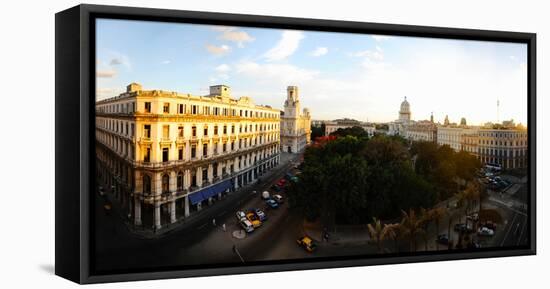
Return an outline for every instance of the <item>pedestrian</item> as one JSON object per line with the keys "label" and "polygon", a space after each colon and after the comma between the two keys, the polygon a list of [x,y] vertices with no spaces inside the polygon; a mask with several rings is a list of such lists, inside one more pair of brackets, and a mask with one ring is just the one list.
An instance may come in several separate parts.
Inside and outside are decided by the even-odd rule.
{"label": "pedestrian", "polygon": [[226,231],[226,227],[225,222],[222,226],[223,231],[225,232]]}
{"label": "pedestrian", "polygon": [[212,221],[213,226],[216,226],[216,220],[214,217]]}

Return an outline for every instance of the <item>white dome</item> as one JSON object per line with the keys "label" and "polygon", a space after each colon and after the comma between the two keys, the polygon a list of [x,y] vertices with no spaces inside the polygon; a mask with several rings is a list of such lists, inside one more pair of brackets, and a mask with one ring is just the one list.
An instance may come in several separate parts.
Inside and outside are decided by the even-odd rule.
{"label": "white dome", "polygon": [[400,109],[400,113],[410,113],[410,106],[409,102],[406,100],[406,96],[404,100],[401,104]]}

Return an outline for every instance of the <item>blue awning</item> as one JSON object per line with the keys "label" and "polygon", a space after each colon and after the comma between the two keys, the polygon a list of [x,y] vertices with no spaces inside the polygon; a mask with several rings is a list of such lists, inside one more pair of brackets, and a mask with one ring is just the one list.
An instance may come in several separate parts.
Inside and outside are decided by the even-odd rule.
{"label": "blue awning", "polygon": [[194,205],[200,202],[216,195],[226,190],[231,188],[232,186],[231,180],[228,180],[221,182],[212,186],[205,188],[190,195],[189,196],[189,201],[190,199],[192,205]]}
{"label": "blue awning", "polygon": [[197,193],[190,194],[188,197],[192,205],[195,205],[199,203],[205,199],[201,193],[202,192],[195,192]]}

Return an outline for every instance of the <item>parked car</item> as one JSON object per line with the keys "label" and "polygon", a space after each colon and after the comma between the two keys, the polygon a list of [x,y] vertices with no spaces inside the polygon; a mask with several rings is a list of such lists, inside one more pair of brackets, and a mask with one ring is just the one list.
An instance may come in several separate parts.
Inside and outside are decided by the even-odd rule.
{"label": "parked car", "polygon": [[275,209],[279,207],[279,204],[274,200],[270,198],[271,199],[266,200],[266,203],[270,208]]}
{"label": "parked car", "polygon": [[241,227],[248,233],[250,233],[254,231],[254,228],[251,222],[246,219],[244,219],[240,221],[240,223]]}
{"label": "parked car", "polygon": [[277,194],[275,194],[274,196],[273,194],[273,199],[278,203],[280,204],[284,203],[284,199],[281,195]]}
{"label": "parked car", "polygon": [[488,228],[494,231],[495,229],[496,231],[496,223],[495,223],[491,221],[487,221],[485,222],[480,226]]}
{"label": "parked car", "polygon": [[308,252],[313,252],[315,251],[317,247],[314,241],[309,237],[307,236],[306,236],[299,238],[297,241],[298,245],[302,247]]}
{"label": "parked car", "polygon": [[494,235],[494,231],[493,230],[486,227],[480,227],[477,234],[480,236],[492,236]]}
{"label": "parked car", "polygon": [[277,185],[273,185],[269,188],[272,190],[276,192],[280,192],[283,190]]}
{"label": "parked car", "polygon": [[259,221],[265,222],[263,221],[267,220],[267,215],[260,209],[258,208],[254,210],[254,212],[258,217],[261,220]]}
{"label": "parked car", "polygon": [[447,235],[448,234],[442,234],[437,236],[437,242],[440,244],[444,245],[448,245],[449,243],[449,239]]}
{"label": "parked car", "polygon": [[254,228],[257,228],[261,226],[262,224],[262,223],[259,218],[254,212],[250,212],[246,214],[246,219],[251,222]]}
{"label": "parked car", "polygon": [[237,211],[236,213],[236,217],[238,221],[242,221],[240,220],[246,219],[246,214],[242,211]]}
{"label": "parked car", "polygon": [[270,198],[270,193],[267,191],[262,192],[262,196],[261,194],[262,199],[266,200]]}

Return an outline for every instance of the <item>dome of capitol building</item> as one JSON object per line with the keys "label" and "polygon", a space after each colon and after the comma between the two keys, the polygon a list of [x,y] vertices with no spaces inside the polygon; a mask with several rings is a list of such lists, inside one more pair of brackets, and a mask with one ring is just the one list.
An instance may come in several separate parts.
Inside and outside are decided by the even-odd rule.
{"label": "dome of capitol building", "polygon": [[408,101],[407,100],[406,95],[404,99],[404,100],[401,104],[400,109],[400,113],[403,113],[410,114],[410,105]]}

